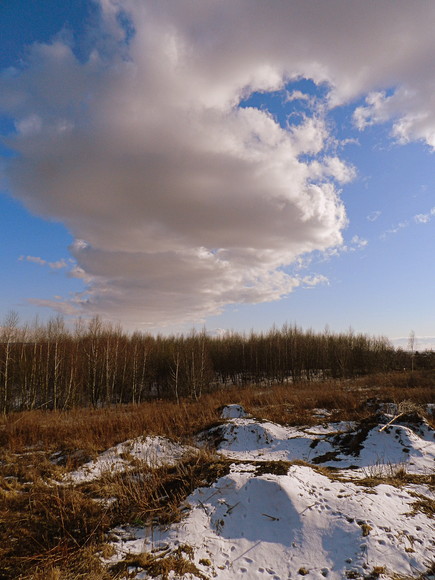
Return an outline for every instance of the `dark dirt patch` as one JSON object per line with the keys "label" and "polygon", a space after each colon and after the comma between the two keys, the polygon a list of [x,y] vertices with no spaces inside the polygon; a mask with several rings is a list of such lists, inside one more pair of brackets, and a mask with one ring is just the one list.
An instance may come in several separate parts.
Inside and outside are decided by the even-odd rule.
{"label": "dark dirt patch", "polygon": [[388,418],[382,413],[378,413],[368,417],[360,421],[358,428],[354,431],[350,433],[340,434],[336,435],[333,439],[333,445],[339,448],[340,453],[357,457],[363,448],[363,445],[371,430],[380,425],[386,424],[388,422]]}
{"label": "dark dirt patch", "polygon": [[269,474],[280,475],[287,475],[290,467],[293,463],[286,461],[266,461],[264,462],[254,463],[256,467],[255,474],[256,476]]}

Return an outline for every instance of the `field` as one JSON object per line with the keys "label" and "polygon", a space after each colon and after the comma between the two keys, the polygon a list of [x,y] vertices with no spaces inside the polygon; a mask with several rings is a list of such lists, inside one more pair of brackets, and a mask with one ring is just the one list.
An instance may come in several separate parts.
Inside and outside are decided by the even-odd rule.
{"label": "field", "polygon": [[364,378],[270,386],[226,387],[195,400],[161,401],[96,409],[74,409],[67,411],[29,411],[4,415],[0,424],[1,450],[0,579],[158,578],[311,578],[433,578],[435,553],[433,526],[434,508],[434,376],[429,372],[374,374]]}

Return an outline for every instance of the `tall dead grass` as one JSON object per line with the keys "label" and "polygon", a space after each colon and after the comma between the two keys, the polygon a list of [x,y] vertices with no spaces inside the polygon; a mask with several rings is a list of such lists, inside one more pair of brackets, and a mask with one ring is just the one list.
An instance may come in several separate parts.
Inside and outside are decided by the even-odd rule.
{"label": "tall dead grass", "polygon": [[48,411],[40,410],[9,414],[0,418],[0,444],[3,450],[14,453],[38,449],[50,452],[61,450],[73,452],[80,449],[89,454],[100,452],[118,443],[140,435],[161,435],[176,439],[187,438],[219,420],[219,410],[221,406],[235,402],[241,404],[251,413],[280,423],[301,424],[311,421],[313,409],[321,408],[334,412],[334,418],[348,420],[363,417],[373,411],[368,402],[372,401],[397,403],[406,399],[420,405],[426,405],[434,402],[435,378],[424,373],[414,373],[411,386],[409,373],[392,373],[370,376],[352,380],[314,382],[258,387],[228,387],[203,396],[197,401],[185,399],[179,403],[162,401],[116,406],[101,409],[81,408],[68,411]]}
{"label": "tall dead grass", "polygon": [[182,518],[182,502],[197,487],[207,485],[228,471],[229,462],[206,451],[202,450],[183,459],[176,465],[151,469],[145,462],[123,473],[105,474],[97,481],[79,486],[59,484],[40,480],[32,483],[17,484],[14,489],[0,489],[0,579],[20,578],[25,579],[53,578],[66,579],[90,578],[101,579],[113,577],[101,565],[97,552],[103,550],[109,530],[120,524],[144,525],[151,526],[171,523]]}

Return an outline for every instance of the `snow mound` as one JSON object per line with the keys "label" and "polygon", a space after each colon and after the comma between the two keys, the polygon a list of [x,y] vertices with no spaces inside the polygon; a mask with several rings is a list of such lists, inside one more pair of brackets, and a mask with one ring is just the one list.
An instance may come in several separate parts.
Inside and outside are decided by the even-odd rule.
{"label": "snow mound", "polygon": [[317,435],[291,427],[284,427],[271,422],[260,423],[253,419],[234,419],[226,424],[215,428],[213,434],[219,442],[217,449],[222,454],[228,457],[245,461],[250,460],[275,461],[280,460],[291,461],[297,459],[307,460],[321,454],[333,451],[331,444],[327,441],[323,441]]}
{"label": "snow mound", "polygon": [[137,460],[144,462],[148,465],[153,468],[159,467],[163,465],[175,465],[186,453],[195,448],[189,448],[173,442],[163,437],[153,436],[147,437],[141,437],[121,443],[116,446],[109,449],[103,453],[96,459],[85,464],[77,470],[68,474],[67,480],[76,483],[81,483],[93,481],[108,473],[113,473],[124,471],[130,467],[132,461]]}
{"label": "snow mound", "polygon": [[435,432],[423,418],[414,416],[410,420],[406,417],[400,418],[395,421],[389,427],[384,428],[387,421],[394,417],[387,416],[383,423],[379,423],[376,416],[360,424],[358,428],[352,432],[335,437],[334,444],[338,451],[336,457],[331,461],[326,461],[325,465],[337,467],[347,467],[362,468],[377,465],[401,465],[410,473],[429,473],[433,471],[435,466]]}
{"label": "snow mound", "polygon": [[342,422],[303,428],[288,427],[269,422],[259,422],[253,419],[232,419],[223,425],[216,427],[209,432],[209,437],[217,441],[217,449],[220,454],[242,461],[288,461],[301,460],[330,467],[345,469],[352,468],[367,468],[375,465],[404,466],[409,473],[429,473],[435,468],[435,432],[423,418],[414,416],[401,418],[385,429],[381,430],[392,417],[388,415],[375,415],[358,424]]}
{"label": "snow mound", "polygon": [[[349,577],[363,578],[374,569],[383,566],[393,573],[410,574],[422,573],[430,566],[435,556],[431,520],[420,513],[410,517],[414,500],[410,492],[384,485],[377,488],[374,494],[353,483],[333,481],[309,467],[293,465],[286,475],[267,474],[257,475],[251,465],[233,465],[230,474],[217,480],[211,487],[197,489],[187,500],[191,509],[185,520],[168,528],[157,528],[146,534],[143,529],[129,528],[130,539],[120,538],[114,545],[118,553],[136,553],[164,548],[166,555],[185,543],[193,548],[195,565],[206,577],[227,580],[240,576],[247,579],[266,578],[281,580],[298,577],[302,570],[307,578],[337,580]],[[142,571],[140,578],[149,578]]]}
{"label": "snow mound", "polygon": [[240,405],[234,404],[231,404],[224,406],[221,412],[221,418],[225,419],[238,418],[242,418],[247,416],[247,414],[243,407]]}

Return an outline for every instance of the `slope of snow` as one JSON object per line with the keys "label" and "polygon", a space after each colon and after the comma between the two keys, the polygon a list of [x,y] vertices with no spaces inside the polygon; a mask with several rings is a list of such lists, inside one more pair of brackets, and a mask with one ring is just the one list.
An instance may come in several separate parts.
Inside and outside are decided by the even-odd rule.
{"label": "slope of snow", "polygon": [[155,468],[164,465],[174,465],[185,455],[187,451],[192,449],[173,442],[163,437],[156,436],[152,437],[141,437],[121,443],[103,453],[96,459],[85,464],[75,471],[68,474],[68,480],[77,483],[89,482],[99,478],[106,473],[113,473],[119,471],[123,471],[129,467],[132,461],[137,460],[145,462],[151,467]]}
{"label": "slope of snow", "polygon": [[[382,423],[376,423],[377,417],[360,424],[341,423],[304,428],[285,427],[248,418],[238,410],[226,423],[209,431],[210,441],[217,441],[218,452],[233,462],[227,475],[221,477],[210,486],[197,488],[186,500],[185,518],[167,527],[157,526],[136,528],[125,526],[112,531],[114,556],[105,562],[110,565],[129,555],[147,552],[163,559],[188,545],[200,578],[229,580],[234,578],[284,580],[299,578],[337,580],[355,578],[434,578],[428,571],[435,562],[435,544],[434,521],[430,510],[416,509],[417,500],[431,507],[435,499],[433,487],[422,479],[396,486],[385,482],[368,488],[357,479],[363,475],[388,476],[380,467],[399,465],[409,473],[424,475],[434,474],[435,452],[434,432],[424,420],[396,423],[384,430],[379,430],[393,417],[385,416]],[[158,449],[156,457],[160,463],[167,451],[167,461],[174,461],[183,450],[160,440],[147,449]],[[138,565],[128,568],[129,578],[144,579],[153,577]],[[117,468],[117,456],[113,451],[105,457]],[[322,466],[335,466],[334,472],[326,472]],[[312,464],[287,464],[301,459]],[[169,578],[179,577],[170,571]],[[183,578],[196,578],[191,573]]]}
{"label": "slope of snow", "polygon": [[353,455],[339,454],[335,461],[327,462],[326,465],[345,467],[352,466],[365,468],[375,465],[403,465],[409,473],[430,473],[435,468],[435,441],[433,437],[431,441],[420,436],[410,428],[402,425],[395,425],[387,430],[380,431],[378,426],[371,429],[368,433],[360,452]]}
{"label": "slope of snow", "polygon": [[328,441],[320,439],[316,434],[291,427],[285,427],[269,422],[260,423],[253,419],[233,419],[226,424],[215,429],[221,442],[218,446],[218,451],[230,458],[242,460],[284,460],[291,461],[297,459],[306,460],[335,450]]}
{"label": "slope of snow", "polygon": [[[381,431],[382,424],[377,423],[370,428],[345,422],[302,429],[291,427],[285,427],[268,422],[260,423],[252,419],[232,419],[222,426],[215,428],[214,435],[220,442],[218,446],[219,452],[231,458],[246,461],[251,460],[262,461],[281,460],[293,461],[297,459],[338,468],[365,468],[381,465],[399,465],[405,467],[409,473],[430,473],[435,467],[435,439],[433,430],[423,421],[413,427],[397,424]],[[388,421],[393,416],[385,416]]]}
{"label": "slope of snow", "polygon": [[140,530],[129,530],[134,538],[123,542],[122,538],[116,543],[117,553],[137,553],[187,544],[193,547],[198,568],[200,560],[211,560],[212,566],[202,566],[203,573],[210,577],[227,580],[235,577],[285,579],[297,577],[300,570],[307,570],[306,578],[339,580],[352,573],[361,578],[377,567],[384,567],[390,571],[410,575],[426,570],[435,559],[433,524],[424,514],[409,515],[414,498],[406,491],[386,485],[377,486],[374,492],[353,483],[334,481],[306,466],[291,466],[287,475],[262,474],[257,475],[250,465],[233,465],[230,475],[219,479],[209,488],[198,488],[188,499],[191,510],[186,519],[168,529]]}
{"label": "slope of snow", "polygon": [[230,404],[223,407],[221,414],[221,418],[225,419],[238,418],[246,417],[248,415],[247,414],[244,409],[241,405],[234,404]]}

